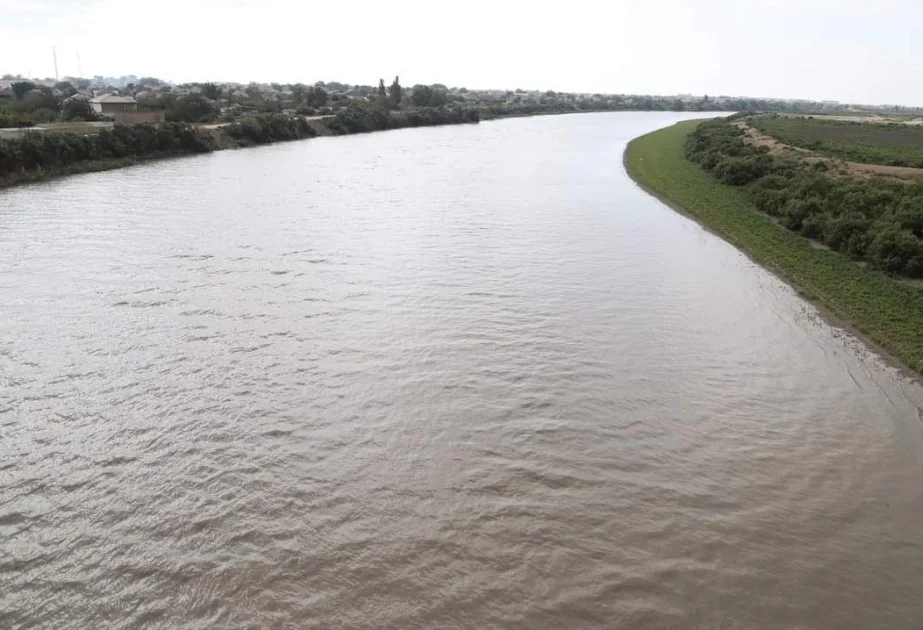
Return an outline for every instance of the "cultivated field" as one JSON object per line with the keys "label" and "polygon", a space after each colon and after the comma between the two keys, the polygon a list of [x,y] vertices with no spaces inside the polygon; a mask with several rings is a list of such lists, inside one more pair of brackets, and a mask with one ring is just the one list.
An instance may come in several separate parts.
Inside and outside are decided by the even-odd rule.
{"label": "cultivated field", "polygon": [[773,116],[757,116],[750,119],[749,123],[760,131],[790,145],[810,150],[820,155],[858,162],[887,165],[923,168],[923,126],[900,124],[874,124],[812,118]]}

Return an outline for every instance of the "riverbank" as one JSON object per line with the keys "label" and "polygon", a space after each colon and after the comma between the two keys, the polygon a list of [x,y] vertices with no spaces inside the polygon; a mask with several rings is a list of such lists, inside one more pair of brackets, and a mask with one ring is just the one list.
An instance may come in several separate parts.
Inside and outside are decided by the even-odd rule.
{"label": "riverbank", "polygon": [[332,135],[348,135],[412,127],[478,123],[480,119],[478,110],[426,109],[397,112],[375,107],[358,107],[345,110],[332,117],[310,118],[271,114],[255,116],[233,123],[209,127],[197,127],[184,123],[116,125],[93,134],[51,133],[28,134],[19,140],[0,140],[0,189],[23,184],[40,182],[75,174],[109,170],[161,159]]}
{"label": "riverbank", "polygon": [[632,179],[645,189],[675,209],[692,218],[792,285],[801,295],[817,304],[839,324],[851,329],[919,374],[923,374],[923,291],[883,272],[862,267],[842,254],[813,247],[807,239],[778,225],[751,205],[742,191],[722,184],[700,167],[685,158],[683,142],[701,121],[687,121],[637,138],[629,143],[624,156],[625,167]]}

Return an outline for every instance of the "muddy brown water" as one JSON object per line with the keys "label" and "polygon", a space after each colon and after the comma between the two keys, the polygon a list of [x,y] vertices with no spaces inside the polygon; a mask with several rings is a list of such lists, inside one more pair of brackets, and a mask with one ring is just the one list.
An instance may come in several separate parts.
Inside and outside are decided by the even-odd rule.
{"label": "muddy brown water", "polygon": [[638,189],[622,171],[622,152],[628,139],[685,117],[660,112],[534,118],[316,140],[175,160],[0,192],[0,628],[919,628],[923,626],[923,390],[849,335],[828,325],[794,292],[725,243]]}

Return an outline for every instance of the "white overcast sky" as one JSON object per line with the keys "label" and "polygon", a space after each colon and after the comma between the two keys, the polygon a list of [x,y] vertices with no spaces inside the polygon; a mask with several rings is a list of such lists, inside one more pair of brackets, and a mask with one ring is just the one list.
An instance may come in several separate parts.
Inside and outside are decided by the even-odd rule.
{"label": "white overcast sky", "polygon": [[80,52],[85,76],[151,75],[178,82],[196,80],[306,82],[326,80],[371,84],[399,73],[405,85],[436,82],[473,88],[550,89],[569,91],[668,94],[688,93],[827,99],[849,102],[923,105],[923,0],[579,0],[557,1],[458,0],[451,2],[404,0],[150,0],[0,0],[0,72],[53,77],[52,46],[57,46],[60,75],[77,74],[76,50]]}

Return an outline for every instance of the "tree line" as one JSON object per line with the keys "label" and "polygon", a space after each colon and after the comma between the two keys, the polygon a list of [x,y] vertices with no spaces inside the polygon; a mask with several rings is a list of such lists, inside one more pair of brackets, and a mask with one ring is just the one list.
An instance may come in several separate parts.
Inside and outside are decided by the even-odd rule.
{"label": "tree line", "polygon": [[325,121],[326,126],[336,135],[350,134],[401,128],[453,124],[475,123],[480,121],[480,111],[473,108],[438,108],[416,109],[396,111],[373,103],[355,103],[349,107],[338,111],[333,118]]}
{"label": "tree line", "polygon": [[[49,173],[66,172],[104,161],[145,159],[195,153],[207,153],[220,148],[247,146],[314,137],[318,131],[305,117],[276,114],[259,114],[219,128],[204,131],[184,122],[169,122],[158,124],[118,124],[94,134],[59,133],[32,131],[17,139],[0,139],[0,185],[35,179]],[[340,135],[407,127],[478,122],[478,111],[447,108],[422,110],[394,111],[369,103],[355,105],[340,111],[333,117],[324,121],[332,133]]]}
{"label": "tree line", "polygon": [[65,134],[30,132],[20,139],[10,140],[0,140],[0,179],[8,179],[15,175],[59,169],[83,162],[148,156],[207,152],[215,148],[213,139],[206,135],[198,133],[189,125],[180,123],[165,123],[161,125],[116,125],[111,129],[102,129],[96,134]]}

